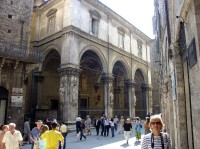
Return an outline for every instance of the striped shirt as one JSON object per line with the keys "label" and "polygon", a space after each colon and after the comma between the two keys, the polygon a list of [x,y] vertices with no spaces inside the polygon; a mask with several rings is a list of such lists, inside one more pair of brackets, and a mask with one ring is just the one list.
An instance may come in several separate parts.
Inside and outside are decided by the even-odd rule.
{"label": "striped shirt", "polygon": [[[142,141],[141,149],[152,149],[152,142],[153,144],[154,142],[154,147],[153,149],[162,149],[161,136],[152,136],[152,133],[148,133],[150,134],[145,135]],[[165,148],[169,148],[170,149],[171,147],[171,143],[169,135],[166,133],[162,133],[164,145]],[[153,137],[155,138],[152,138]]]}

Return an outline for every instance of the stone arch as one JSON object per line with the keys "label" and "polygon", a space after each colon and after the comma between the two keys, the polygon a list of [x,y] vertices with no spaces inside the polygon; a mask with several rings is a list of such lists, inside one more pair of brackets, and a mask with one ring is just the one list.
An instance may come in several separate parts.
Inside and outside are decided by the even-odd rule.
{"label": "stone arch", "polygon": [[[37,82],[35,82],[35,86],[37,86],[38,90],[41,90],[39,92],[35,91],[35,94],[37,94],[37,98],[36,107],[39,109],[47,110],[48,111],[50,109],[57,111],[59,107],[59,99],[60,99],[59,95],[60,81],[60,77],[58,72],[58,68],[60,68],[61,61],[61,57],[57,47],[55,45],[51,45],[47,47],[46,47],[44,51],[45,58],[39,69],[40,70],[37,76]],[[36,117],[34,118],[39,118],[37,113],[37,109],[36,111]],[[46,117],[42,117],[40,118],[44,118]]]}
{"label": "stone arch", "polygon": [[127,82],[130,78],[130,72],[128,67],[128,63],[122,58],[116,58],[112,64],[113,64],[112,70],[113,78],[113,93],[114,97],[113,104],[114,104],[113,109],[113,114],[115,115],[119,115],[128,116],[129,114],[129,99],[128,95],[129,95],[128,89]]}
{"label": "stone arch", "polygon": [[[53,44],[46,46],[43,51],[44,56],[46,59],[47,54],[51,51],[54,50],[58,52],[60,56],[61,54],[61,50],[59,50],[60,48],[56,45]],[[37,70],[42,71],[43,64],[39,64],[39,69]],[[42,62],[44,63],[45,60]]]}
{"label": "stone arch", "polygon": [[82,57],[85,52],[89,50],[92,51],[97,54],[101,62],[103,69],[102,68],[103,72],[107,72],[107,64],[106,59],[104,55],[101,51],[101,50],[94,46],[90,45],[91,46],[86,46],[80,51],[79,58],[79,62],[80,62]]}
{"label": "stone arch", "polygon": [[[112,63],[111,68],[112,71],[113,69],[113,68],[116,63],[117,62],[121,62],[123,65],[125,69],[126,73],[127,77],[126,75],[127,79],[130,78],[131,78],[131,70],[129,66],[129,64],[124,58],[118,57],[117,58],[116,57]],[[109,72],[110,72],[110,71],[109,70]]]}
{"label": "stone arch", "polygon": [[134,74],[133,78],[134,78],[137,70],[140,70],[142,72],[144,79],[144,83],[148,83],[148,76],[144,69],[142,67],[138,66],[136,66],[135,70],[134,68],[133,76]]}
{"label": "stone arch", "polygon": [[145,82],[145,78],[143,73],[142,70],[143,69],[137,68],[135,72],[134,79],[135,88],[136,104],[135,111],[135,115],[143,119],[145,119],[147,112],[147,100],[148,100],[146,95],[148,90],[147,89],[148,86],[147,85]]}
{"label": "stone arch", "polygon": [[103,64],[101,59],[99,55],[94,50],[87,47],[86,49],[81,51],[80,58],[80,69],[82,70],[80,74],[79,82],[79,86],[78,113],[83,117],[84,117],[89,114],[92,118],[97,115],[99,115],[104,111],[103,88],[103,83],[101,79],[101,78],[104,73],[105,65]]}

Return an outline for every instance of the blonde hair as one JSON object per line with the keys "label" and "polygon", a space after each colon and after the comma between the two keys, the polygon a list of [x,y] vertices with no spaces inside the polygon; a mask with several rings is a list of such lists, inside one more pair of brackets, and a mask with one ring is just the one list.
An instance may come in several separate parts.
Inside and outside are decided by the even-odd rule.
{"label": "blonde hair", "polygon": [[[160,122],[161,127],[161,131],[162,129],[164,124],[163,123],[160,115],[154,115],[150,117],[150,121],[149,125],[150,127],[152,122],[152,120],[156,120]],[[150,128],[151,133],[152,131],[151,127]]]}

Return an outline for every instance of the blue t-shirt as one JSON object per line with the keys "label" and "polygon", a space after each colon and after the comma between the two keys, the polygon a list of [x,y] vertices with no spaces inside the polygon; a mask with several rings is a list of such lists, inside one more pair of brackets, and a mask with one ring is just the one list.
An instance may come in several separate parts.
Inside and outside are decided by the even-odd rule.
{"label": "blue t-shirt", "polygon": [[38,127],[34,127],[31,132],[31,134],[34,139],[38,139],[39,135],[40,135],[41,131],[36,128]]}

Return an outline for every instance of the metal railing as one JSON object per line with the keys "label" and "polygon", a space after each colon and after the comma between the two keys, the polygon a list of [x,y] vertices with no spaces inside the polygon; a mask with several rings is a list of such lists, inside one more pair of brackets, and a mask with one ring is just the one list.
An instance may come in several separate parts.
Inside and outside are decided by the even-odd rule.
{"label": "metal railing", "polygon": [[18,46],[14,44],[4,42],[0,42],[0,57],[4,57],[7,58],[21,61],[25,62],[34,63],[39,63],[43,61],[44,60],[44,56],[42,52],[38,50],[36,51],[29,52],[27,47],[19,46]]}

